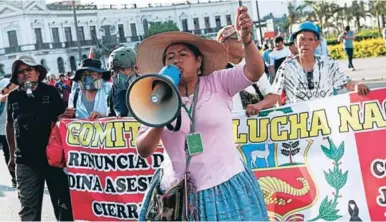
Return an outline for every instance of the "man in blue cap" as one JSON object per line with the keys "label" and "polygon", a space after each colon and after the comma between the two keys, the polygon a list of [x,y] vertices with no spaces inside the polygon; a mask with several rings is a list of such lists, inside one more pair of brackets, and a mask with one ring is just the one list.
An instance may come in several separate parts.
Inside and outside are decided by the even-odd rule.
{"label": "man in blue cap", "polygon": [[315,50],[318,46],[320,42],[320,34],[315,25],[311,22],[305,22],[300,25],[298,30],[294,33],[294,43],[298,49],[299,55],[293,58],[289,58],[283,62],[278,71],[275,79],[273,83],[274,90],[276,94],[280,94],[285,91],[287,98],[287,104],[294,103],[332,96],[334,95],[334,91],[344,87],[349,91],[356,91],[361,95],[366,95],[369,93],[369,89],[366,85],[354,82],[346,75],[341,71],[337,63],[329,57],[315,55]]}

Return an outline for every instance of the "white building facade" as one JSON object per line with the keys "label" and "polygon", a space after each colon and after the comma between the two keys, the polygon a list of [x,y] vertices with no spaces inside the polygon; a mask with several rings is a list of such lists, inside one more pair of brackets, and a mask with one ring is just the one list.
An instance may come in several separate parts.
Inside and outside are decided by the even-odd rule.
{"label": "white building facade", "polygon": [[[57,74],[75,70],[79,63],[79,59],[73,12],[71,6],[63,5],[46,5],[44,0],[35,1],[0,1],[0,62],[3,66],[4,74],[10,74],[13,61],[20,55],[25,54],[31,55],[38,62],[46,66],[50,73]],[[157,6],[142,8],[138,8],[134,6],[118,9],[113,8],[117,6],[112,6],[108,9],[98,9],[94,6],[80,6],[76,10],[82,58],[87,58],[91,47],[97,45],[97,41],[104,45],[111,45],[124,44],[132,46],[141,41],[149,28],[151,22],[157,22],[174,21],[181,31],[214,36],[219,29],[225,25],[234,23],[238,2],[222,0],[217,2],[175,4],[168,6]],[[252,7],[251,2],[242,1],[248,7]]]}

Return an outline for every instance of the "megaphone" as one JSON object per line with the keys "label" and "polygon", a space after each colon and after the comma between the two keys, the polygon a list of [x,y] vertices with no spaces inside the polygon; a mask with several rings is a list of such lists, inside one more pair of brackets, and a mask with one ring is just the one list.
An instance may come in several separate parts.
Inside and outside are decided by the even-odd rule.
{"label": "megaphone", "polygon": [[[158,74],[146,74],[141,76],[132,82],[127,91],[126,97],[126,101],[128,109],[134,118],[141,123],[147,126],[154,127],[159,127],[168,126],[168,128],[173,121],[177,119],[177,125],[180,125],[181,117],[180,117],[182,102],[178,88],[178,84],[180,83],[181,75],[179,68],[174,65],[169,65],[162,68]],[[177,131],[178,129],[173,130]]]}

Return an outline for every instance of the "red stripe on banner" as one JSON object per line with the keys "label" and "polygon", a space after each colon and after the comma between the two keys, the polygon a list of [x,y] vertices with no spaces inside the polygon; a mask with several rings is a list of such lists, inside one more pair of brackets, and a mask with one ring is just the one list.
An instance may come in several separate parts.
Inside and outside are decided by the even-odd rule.
{"label": "red stripe on banner", "polygon": [[[356,140],[363,181],[370,215],[372,221],[386,221],[386,146],[385,142],[386,134],[386,130],[383,126],[383,129],[373,130],[365,132],[361,132],[355,133]],[[361,114],[363,117],[362,122],[370,119],[363,116],[365,115],[368,117],[376,118],[378,126],[381,128],[380,124],[385,120],[385,111],[384,102],[386,98],[386,89],[381,90],[376,90],[371,92],[367,98],[361,97],[356,94],[351,95],[350,98],[352,103],[361,102]],[[364,108],[365,104],[369,104],[372,103],[374,109],[374,102],[379,102],[379,111],[384,116],[377,115],[376,110],[372,115],[370,109]],[[359,216],[362,209],[359,209]],[[376,123],[372,126],[375,127]],[[367,102],[363,102],[365,99]]]}

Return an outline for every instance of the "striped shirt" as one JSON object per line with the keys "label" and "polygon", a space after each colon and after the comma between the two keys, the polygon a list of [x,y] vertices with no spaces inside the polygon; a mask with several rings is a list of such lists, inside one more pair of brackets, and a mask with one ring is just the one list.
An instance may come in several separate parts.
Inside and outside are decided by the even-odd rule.
{"label": "striped shirt", "polygon": [[313,70],[313,75],[312,82],[314,86],[314,89],[309,89],[309,83],[307,79],[307,74],[297,60],[298,56],[291,58],[289,58],[283,62],[276,75],[276,77],[273,83],[273,88],[276,94],[281,94],[285,90],[287,98],[286,104],[294,103],[332,96],[334,95],[334,90],[342,89],[351,79],[341,71],[337,63],[329,57],[325,56],[315,56],[315,62]]}

